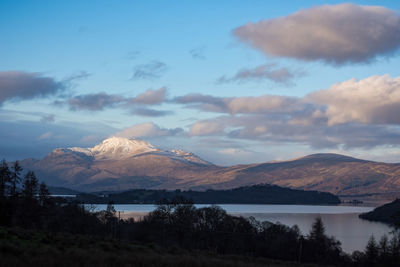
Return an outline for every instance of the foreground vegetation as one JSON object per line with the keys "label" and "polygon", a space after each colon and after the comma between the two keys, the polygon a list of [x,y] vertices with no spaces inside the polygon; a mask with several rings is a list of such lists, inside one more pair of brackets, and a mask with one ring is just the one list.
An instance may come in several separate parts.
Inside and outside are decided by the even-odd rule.
{"label": "foreground vegetation", "polygon": [[179,197],[183,197],[187,199],[191,199],[194,203],[201,204],[291,204],[307,204],[311,205],[334,204],[340,204],[339,198],[331,193],[314,191],[307,191],[285,188],[274,185],[266,185],[255,185],[226,190],[188,191],[174,190],[176,191],[138,189],[117,193],[101,193],[102,197],[92,194],[80,194],[77,196],[78,200],[84,203],[102,204],[106,204],[112,201],[116,204],[153,204],[161,202],[164,199],[171,199]]}
{"label": "foreground vegetation", "polygon": [[[14,165],[10,170],[4,162],[0,168],[0,210],[2,215],[0,221],[0,266],[50,266],[54,265],[63,266],[115,266],[119,265],[150,266],[253,266],[273,265],[292,266],[296,263],[311,263],[321,265],[354,266],[397,266],[400,261],[400,232],[396,232],[390,240],[385,236],[378,244],[372,237],[364,252],[356,252],[350,255],[343,252],[338,241],[333,237],[327,236],[321,219],[316,219],[309,234],[303,235],[296,226],[291,227],[232,216],[216,206],[197,209],[191,201],[178,197],[159,204],[157,209],[146,216],[140,221],[118,219],[111,202],[105,211],[95,212],[86,209],[80,203],[60,201],[50,198],[45,184],[39,185],[34,173],[28,172],[21,181],[20,173],[21,169]],[[20,182],[22,182],[21,190],[17,190]],[[275,262],[271,260],[284,261],[288,263]]]}
{"label": "foreground vegetation", "polygon": [[113,239],[105,239],[91,236],[63,234],[58,233],[40,232],[18,228],[19,229],[12,229],[0,228],[0,266],[57,266],[61,267],[66,266],[156,266],[174,267],[176,266],[193,267],[212,267],[210,266],[242,267],[246,266],[253,267],[269,266],[273,267],[300,266],[315,266],[310,264],[300,264],[250,257],[230,255],[220,255],[213,253],[190,251],[178,248],[179,247],[165,248],[155,245],[143,245],[125,242]]}

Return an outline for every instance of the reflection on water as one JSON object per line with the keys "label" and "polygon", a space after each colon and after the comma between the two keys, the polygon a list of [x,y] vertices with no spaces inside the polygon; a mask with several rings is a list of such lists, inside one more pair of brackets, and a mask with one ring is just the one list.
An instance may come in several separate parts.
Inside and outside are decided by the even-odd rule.
{"label": "reflection on water", "polygon": [[[311,225],[316,217],[320,216],[325,224],[327,234],[335,236],[342,244],[343,250],[350,253],[355,250],[364,250],[368,240],[372,233],[378,241],[382,235],[387,234],[392,230],[385,224],[362,220],[357,217],[359,213],[371,211],[374,207],[346,206],[322,206],[300,205],[247,205],[225,204],[219,206],[231,214],[246,217],[252,216],[261,221],[279,222],[286,225],[291,226],[297,224],[303,234],[307,234],[311,230]],[[133,205],[129,204],[123,205],[115,205],[116,211],[121,211],[124,218],[129,216],[138,218],[155,209],[155,205],[137,204]],[[100,210],[105,209],[107,205],[97,205],[95,209]],[[200,205],[195,206],[201,208],[209,205]]]}

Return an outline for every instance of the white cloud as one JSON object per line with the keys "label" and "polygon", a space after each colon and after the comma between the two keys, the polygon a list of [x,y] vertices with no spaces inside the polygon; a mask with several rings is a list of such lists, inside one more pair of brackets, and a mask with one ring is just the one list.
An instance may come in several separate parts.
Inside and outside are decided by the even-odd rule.
{"label": "white cloud", "polygon": [[184,131],[180,128],[170,129],[162,128],[155,124],[151,122],[146,122],[148,123],[143,123],[134,125],[130,127],[124,129],[114,134],[115,136],[129,138],[150,137],[167,136],[171,136],[176,135]]}
{"label": "white cloud", "polygon": [[216,134],[221,133],[224,128],[223,125],[219,124],[218,122],[210,121],[199,121],[192,125],[192,126],[189,132],[189,135],[193,136],[212,135]]}
{"label": "white cloud", "polygon": [[374,76],[360,80],[353,79],[332,85],[329,89],[319,91],[309,94],[306,98],[327,108],[321,110],[314,116],[326,116],[328,119],[328,125],[340,124],[350,122],[358,122],[368,124],[400,124],[400,77],[393,78],[388,75]]}

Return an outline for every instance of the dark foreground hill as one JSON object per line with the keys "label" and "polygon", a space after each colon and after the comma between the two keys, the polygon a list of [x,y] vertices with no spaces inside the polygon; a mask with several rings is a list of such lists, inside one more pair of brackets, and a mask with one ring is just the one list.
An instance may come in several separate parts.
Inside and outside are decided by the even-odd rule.
{"label": "dark foreground hill", "polygon": [[302,204],[307,205],[340,204],[339,198],[333,194],[324,192],[296,190],[272,185],[253,185],[255,186],[242,187],[233,189],[223,190],[191,191],[193,190],[185,191],[177,190],[173,191],[137,189],[119,193],[81,194],[77,196],[78,200],[84,203],[101,204],[106,204],[112,201],[116,204],[155,204],[160,202],[165,199],[170,200],[179,197],[191,200],[197,204]]}
{"label": "dark foreground hill", "polygon": [[346,197],[357,196],[377,196],[388,199],[400,197],[400,164],[390,164],[363,160],[336,154],[315,154],[292,160],[259,164],[237,165],[228,167],[216,166],[198,157],[191,153],[180,150],[161,150],[144,141],[113,137],[105,140],[100,144],[92,148],[72,148],[56,149],[41,160],[28,159],[21,162],[25,169],[33,170],[36,174],[50,186],[60,186],[86,192],[103,191],[123,191],[136,188],[173,190],[177,189],[188,190],[227,189],[258,184],[271,184],[295,189],[323,191]]}

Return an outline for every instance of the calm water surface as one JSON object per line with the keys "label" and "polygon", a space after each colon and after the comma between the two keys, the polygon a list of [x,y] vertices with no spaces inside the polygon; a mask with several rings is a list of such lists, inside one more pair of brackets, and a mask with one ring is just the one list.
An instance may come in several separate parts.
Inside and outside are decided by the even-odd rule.
{"label": "calm water surface", "polygon": [[[300,205],[250,205],[228,204],[218,205],[231,214],[246,217],[252,216],[261,221],[279,222],[286,225],[291,226],[297,224],[303,234],[307,234],[311,230],[311,225],[316,218],[320,215],[325,225],[327,234],[335,236],[342,244],[343,250],[350,253],[356,250],[364,250],[368,240],[372,234],[379,240],[382,235],[391,233],[391,228],[385,224],[375,222],[371,222],[359,219],[358,214],[370,211],[374,209],[373,207],[349,206],[322,206]],[[144,204],[120,204],[115,206],[115,210],[134,215],[137,214],[143,214],[154,210],[157,206]],[[105,209],[107,205],[96,205],[97,210]],[[196,207],[200,208],[210,205],[205,205],[197,204]]]}

